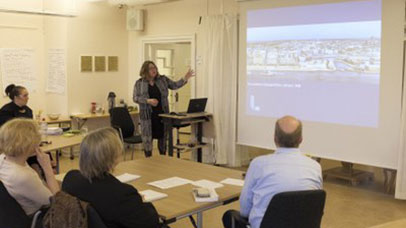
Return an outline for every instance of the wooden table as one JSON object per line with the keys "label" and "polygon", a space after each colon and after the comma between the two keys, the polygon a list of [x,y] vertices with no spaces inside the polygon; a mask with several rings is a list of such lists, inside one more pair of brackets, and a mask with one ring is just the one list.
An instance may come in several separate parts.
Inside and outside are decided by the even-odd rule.
{"label": "wooden table", "polygon": [[203,228],[203,212],[210,209],[238,200],[242,187],[224,184],[224,187],[215,189],[219,197],[219,202],[195,203],[191,190],[196,187],[189,184],[164,190],[148,185],[147,183],[176,176],[194,181],[205,179],[218,182],[226,178],[231,178],[242,179],[242,172],[235,170],[183,160],[165,156],[153,156],[153,157],[130,161],[122,162],[115,168],[114,175],[119,175],[125,173],[140,175],[142,177],[129,183],[140,191],[149,189],[168,194],[168,197],[154,202],[153,203],[160,216],[167,224],[172,223],[180,219],[188,217],[197,213],[197,224],[199,228]]}
{"label": "wooden table", "polygon": [[197,132],[196,137],[197,141],[197,145],[191,147],[187,147],[183,148],[178,146],[179,149],[197,149],[197,161],[202,163],[202,150],[203,144],[202,140],[203,132],[203,123],[209,121],[212,114],[204,112],[199,113],[188,113],[183,115],[161,114],[159,115],[168,126],[168,152],[169,156],[173,156],[173,148],[174,150],[173,141],[173,125],[192,124],[197,124]]}
{"label": "wooden table", "polygon": [[[71,119],[75,119],[78,123],[78,129],[81,129],[88,119],[105,118],[110,117],[110,115],[107,111],[106,113],[100,114],[80,114],[70,115]],[[137,111],[132,111],[131,110],[130,115],[135,115],[140,113]]]}
{"label": "wooden table", "polygon": [[394,221],[379,225],[371,227],[372,228],[399,228],[403,227],[402,228],[406,227],[406,218],[404,219],[402,219]]}
{"label": "wooden table", "polygon": [[52,120],[48,118],[50,117],[46,117],[45,121],[48,125],[51,124],[58,124],[58,125],[60,128],[62,124],[69,124],[70,126],[72,125],[71,118],[67,117],[60,117],[56,120]]}
{"label": "wooden table", "polygon": [[47,141],[51,142],[52,143],[41,146],[42,151],[45,152],[49,152],[56,151],[57,173],[59,173],[59,150],[66,148],[71,148],[74,146],[79,145],[82,141],[84,136],[80,134],[71,137],[67,137],[63,135],[51,136],[47,136]]}

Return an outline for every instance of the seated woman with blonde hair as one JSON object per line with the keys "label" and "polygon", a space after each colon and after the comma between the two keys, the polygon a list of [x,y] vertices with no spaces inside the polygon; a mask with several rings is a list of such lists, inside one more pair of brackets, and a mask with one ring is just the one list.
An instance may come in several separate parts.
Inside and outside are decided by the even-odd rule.
{"label": "seated woman with blonde hair", "polygon": [[90,203],[95,209],[103,220],[107,227],[112,228],[155,228],[159,227],[159,220],[157,212],[151,203],[143,203],[142,198],[136,189],[132,186],[121,182],[111,174],[113,170],[118,163],[118,159],[123,150],[123,146],[116,131],[112,128],[103,128],[92,132],[85,137],[80,145],[79,170],[73,170],[67,173],[63,181],[62,189],[68,193],[79,198],[79,199]]}
{"label": "seated woman with blonde hair", "polygon": [[[21,119],[17,118],[9,121],[0,128],[0,179],[10,195],[19,203],[27,215],[32,215],[44,205],[50,204],[49,198],[61,189],[58,184],[54,175],[49,155],[42,152],[39,147],[41,137],[38,124],[34,121],[29,119]],[[37,173],[26,162],[27,158],[34,155],[36,155],[39,164],[44,172],[46,181],[44,184]]]}

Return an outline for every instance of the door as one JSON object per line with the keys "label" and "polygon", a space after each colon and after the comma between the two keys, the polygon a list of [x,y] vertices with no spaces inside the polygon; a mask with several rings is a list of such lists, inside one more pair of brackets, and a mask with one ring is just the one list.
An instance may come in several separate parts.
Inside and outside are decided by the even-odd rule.
{"label": "door", "polygon": [[[175,81],[181,79],[185,74],[191,67],[191,42],[172,42],[170,43],[149,43],[145,44],[145,54],[144,59],[154,61],[158,68],[158,70],[161,75],[165,75]],[[169,105],[170,111],[178,112],[187,111],[188,104],[192,94],[191,83],[188,83],[177,91],[170,90],[169,95]]]}

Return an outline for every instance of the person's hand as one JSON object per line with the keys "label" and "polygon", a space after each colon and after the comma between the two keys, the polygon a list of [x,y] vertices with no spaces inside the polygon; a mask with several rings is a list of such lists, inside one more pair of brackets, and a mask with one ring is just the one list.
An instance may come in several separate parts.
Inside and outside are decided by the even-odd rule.
{"label": "person's hand", "polygon": [[154,107],[156,107],[158,105],[159,101],[156,99],[147,99],[147,103]]}
{"label": "person's hand", "polygon": [[37,149],[36,147],[36,152],[37,160],[40,165],[44,171],[45,172],[49,171],[52,172],[52,167],[50,158],[49,154],[47,154],[41,151],[39,147]]}
{"label": "person's hand", "polygon": [[185,74],[184,79],[186,81],[188,81],[191,77],[195,76],[195,74],[194,70],[190,69],[189,69],[187,73]]}

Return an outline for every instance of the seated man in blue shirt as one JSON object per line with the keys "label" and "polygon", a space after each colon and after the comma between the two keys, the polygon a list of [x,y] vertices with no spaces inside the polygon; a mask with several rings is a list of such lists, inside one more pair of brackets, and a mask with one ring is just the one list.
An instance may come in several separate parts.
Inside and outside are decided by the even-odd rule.
{"label": "seated man in blue shirt", "polygon": [[223,216],[223,221],[224,227],[231,228],[231,218],[234,217],[236,228],[245,228],[249,221],[251,228],[259,228],[269,203],[274,195],[281,192],[307,190],[313,190],[322,189],[322,177],[320,165],[315,161],[302,154],[298,148],[302,141],[302,123],[297,119],[291,116],[284,116],[276,122],[274,140],[277,148],[274,154],[257,157],[251,162],[245,178],[245,183],[240,198],[240,206],[241,212],[235,211],[227,211]]}

